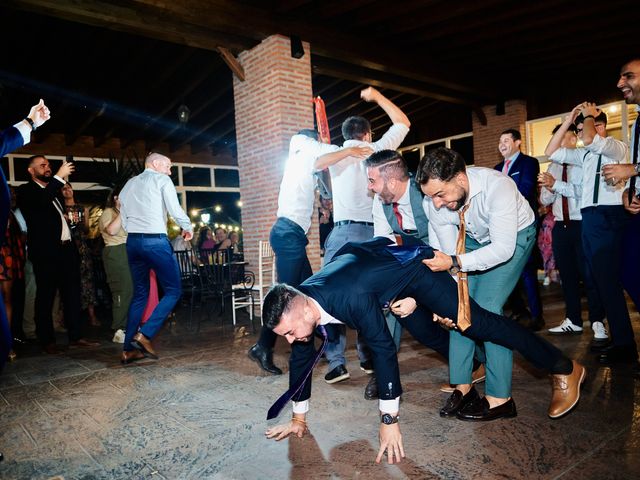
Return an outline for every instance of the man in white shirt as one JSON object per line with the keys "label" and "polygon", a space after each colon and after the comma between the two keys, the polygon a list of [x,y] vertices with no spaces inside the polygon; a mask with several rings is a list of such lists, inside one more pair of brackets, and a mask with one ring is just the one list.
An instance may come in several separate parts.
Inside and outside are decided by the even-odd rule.
{"label": "man in white shirt", "polygon": [[[193,232],[191,221],[179,204],[176,191],[170,177],[172,164],[169,158],[158,153],[151,153],[145,158],[145,171],[129,180],[120,193],[122,227],[127,231],[127,254],[133,282],[134,292],[129,311],[127,327],[121,362],[125,364],[147,357],[158,358],[151,341],[160,329],[182,294],[179,267],[166,233],[167,215],[170,215],[183,230],[182,235],[186,241],[192,240]],[[164,294],[144,325],[140,326],[149,295],[149,281],[151,268],[155,271],[157,279],[163,290]]]}
{"label": "man in white shirt", "polygon": [[[593,279],[609,324],[612,341],[611,345],[595,344],[592,349],[601,353],[599,360],[604,363],[636,363],[638,355],[620,277],[621,265],[622,240],[628,218],[623,206],[622,194],[625,184],[611,184],[606,182],[602,170],[604,165],[619,163],[628,163],[627,157],[628,149],[624,143],[606,134],[607,115],[594,104],[587,101],[573,108],[572,114],[579,131],[581,123],[583,128],[582,137],[584,148],[570,149],[560,147],[559,142],[550,143],[545,152],[553,161],[582,166],[583,174],[581,204],[583,246],[590,275]],[[594,333],[603,327],[596,322],[592,327]]]}
{"label": "man in white shirt", "polygon": [[[321,170],[328,167],[331,177],[334,210],[333,212],[334,226],[325,243],[324,265],[329,263],[337,251],[348,242],[361,242],[373,237],[372,196],[368,189],[368,178],[363,159],[358,157],[348,157],[340,160],[328,157],[320,157],[316,165],[317,170]],[[372,141],[371,125],[367,119],[357,116],[347,118],[342,125],[342,133],[345,141],[342,147],[370,147],[373,151],[394,150],[399,147],[409,131],[410,121],[398,106],[373,87],[369,87],[361,91],[360,95],[363,100],[375,103],[382,108],[393,124],[377,142]],[[342,326],[328,328],[330,341],[325,352],[329,365],[325,381],[333,383],[345,380],[350,377],[345,365],[346,329]]]}
{"label": "man in white shirt", "polygon": [[[495,170],[484,168],[466,168],[464,160],[457,152],[446,148],[439,148],[426,154],[420,162],[416,179],[422,190],[431,200],[425,199],[425,207],[429,221],[429,242],[435,250],[435,258],[423,261],[432,271],[469,272],[469,294],[481,307],[501,315],[504,303],[516,284],[530,254],[536,238],[536,230],[534,213],[512,179]],[[475,347],[474,341],[453,330],[450,336],[450,383],[457,386],[441,411],[441,416],[455,416],[463,420],[490,420],[517,415],[515,403],[511,397],[512,350],[491,342],[484,342],[486,358],[486,395],[480,402],[471,381],[472,363]],[[466,231],[465,239],[461,238],[461,250],[456,249],[463,212]]]}
{"label": "man in white shirt", "polygon": [[[589,318],[592,325],[596,322],[602,323],[604,316],[604,310],[599,302],[599,298],[593,282],[586,269],[586,261],[582,244],[582,216],[580,212],[580,206],[582,191],[582,167],[578,165],[564,165],[551,161],[547,171],[539,174],[539,183],[541,187],[540,202],[544,205],[551,205],[555,221],[552,233],[552,242],[553,254],[560,274],[565,306],[565,318],[561,324],[548,330],[553,335],[582,334],[583,328],[580,279],[584,279],[589,307]],[[557,125],[554,129],[550,144],[559,141],[562,148],[576,149],[577,139],[577,129],[570,114],[563,124]]]}
{"label": "man in white shirt", "polygon": [[[278,281],[296,287],[313,274],[306,252],[308,240],[306,235],[311,225],[311,217],[314,211],[316,183],[316,164],[318,157],[327,154],[328,161],[338,161],[347,157],[362,159],[371,153],[372,149],[367,146],[356,146],[341,149],[334,145],[317,142],[317,134],[315,130],[303,129],[290,139],[289,154],[284,170],[279,192],[277,218],[270,232],[270,243],[276,256],[276,269]],[[249,349],[248,356],[267,372],[278,375],[283,371],[273,364],[273,350],[277,336],[270,330],[263,326],[258,342]]]}

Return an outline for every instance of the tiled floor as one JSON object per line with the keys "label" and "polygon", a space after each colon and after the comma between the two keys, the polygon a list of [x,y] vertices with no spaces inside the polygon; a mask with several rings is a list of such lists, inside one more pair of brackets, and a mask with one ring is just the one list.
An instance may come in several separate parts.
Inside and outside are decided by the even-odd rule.
{"label": "tiled floor", "polygon": [[[628,368],[610,369],[598,365],[588,348],[591,335],[589,328],[582,336],[548,338],[587,366],[588,374],[578,407],[567,417],[553,422],[545,415],[550,395],[549,380],[515,355],[513,393],[518,409],[518,418],[480,424],[441,419],[436,412],[447,396],[436,389],[447,376],[447,366],[432,353],[405,336],[399,357],[404,390],[401,425],[407,459],[397,466],[376,465],[378,417],[377,402],[365,401],[362,395],[368,377],[359,370],[354,347],[347,350],[351,380],[330,386],[321,380],[326,368],[322,363],[316,372],[309,424],[313,435],[276,442],[265,439],[264,430],[274,423],[265,421],[267,407],[287,388],[288,375],[268,376],[246,357],[246,351],[256,337],[230,328],[228,319],[224,333],[218,320],[204,323],[199,335],[177,325],[165,329],[156,343],[162,359],[122,367],[118,360],[119,347],[106,341],[99,348],[69,351],[57,357],[26,351],[0,375],[0,449],[6,458],[0,465],[0,479],[46,479],[59,475],[67,479],[402,479],[495,479],[640,479],[640,383]],[[557,286],[545,288],[545,313],[549,326],[560,322],[563,313]],[[287,364],[289,347],[280,339],[275,360],[280,367]],[[634,327],[639,330],[638,313],[633,312]],[[285,410],[279,421],[287,420],[290,411]]]}

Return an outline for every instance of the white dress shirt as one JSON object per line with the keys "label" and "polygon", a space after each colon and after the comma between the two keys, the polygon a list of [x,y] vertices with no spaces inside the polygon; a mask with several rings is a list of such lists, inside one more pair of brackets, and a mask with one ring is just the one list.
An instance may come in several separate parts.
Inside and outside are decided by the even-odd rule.
{"label": "white dress shirt", "polygon": [[[534,223],[534,214],[526,199],[521,195],[512,179],[493,169],[478,167],[471,167],[466,170],[469,183],[469,198],[470,206],[465,214],[466,235],[483,244],[491,242],[475,251],[459,255],[462,271],[466,272],[486,270],[509,260],[515,252],[517,233]],[[432,247],[450,255],[455,254],[459,225],[459,215],[457,211],[452,211],[444,206],[438,210],[430,199],[425,197],[423,204],[429,220],[429,242]]]}
{"label": "white dress shirt", "polygon": [[[399,411],[399,403],[400,397],[389,400],[385,400],[379,399],[379,408],[382,413],[394,413]],[[344,323],[333,317],[323,310],[319,303],[314,299],[309,297],[310,299],[318,309],[320,313],[320,325],[326,325],[331,323],[336,324],[342,324]],[[304,414],[308,412],[309,408],[309,400],[305,400],[299,402],[293,401],[293,413]]]}
{"label": "white dress shirt", "polygon": [[540,201],[543,206],[552,205],[552,212],[556,221],[563,221],[562,198],[566,196],[567,200],[570,220],[574,220],[578,221],[582,219],[580,209],[582,190],[582,180],[583,176],[582,167],[577,165],[567,165],[567,181],[563,183],[562,178],[563,165],[556,162],[551,162],[548,168],[547,172],[556,179],[551,189],[542,186],[540,197]]}
{"label": "white dress shirt", "polygon": [[[66,220],[64,209],[58,198],[54,198],[52,202],[54,206],[60,215],[61,221],[61,236],[60,240],[65,242],[71,240],[71,231],[69,226]],[[60,177],[56,175],[54,175],[51,181],[57,181],[65,185],[67,182]],[[34,182],[42,189],[46,188],[46,185],[43,185],[38,182]]]}
{"label": "white dress shirt", "polygon": [[[355,157],[348,157],[329,167],[331,177],[333,196],[333,214],[334,222],[348,220],[367,222],[372,222],[372,208],[373,196],[368,189],[368,178],[363,159]],[[398,123],[391,126],[381,139],[372,143],[356,140],[347,140],[342,147],[368,146],[377,151],[388,149],[395,150],[402,142],[410,130],[406,125]]]}
{"label": "white dress shirt", "polygon": [[[383,203],[378,194],[375,194],[373,202],[372,212],[374,227],[374,236],[386,237],[395,242],[395,236],[392,228],[387,218],[383,209]],[[405,191],[398,201],[398,210],[402,217],[402,224],[403,230],[417,230],[410,201],[410,180],[407,180]]]}
{"label": "white dress shirt", "polygon": [[154,171],[148,167],[144,172],[134,177],[127,182],[120,194],[122,227],[129,233],[166,234],[167,228],[167,214],[171,216],[183,230],[192,232],[193,228],[190,220],[179,203],[175,187],[168,175]]}
{"label": "white dress shirt", "polygon": [[289,153],[279,191],[277,217],[284,217],[298,224],[306,234],[310,226],[314,206],[316,181],[314,163],[319,156],[336,151],[340,148],[334,145],[321,143],[307,136],[296,134],[290,140]]}
{"label": "white dress shirt", "polygon": [[[576,149],[560,148],[551,155],[550,159],[559,163],[582,166],[583,171],[581,204],[581,208],[595,206],[593,200],[596,181],[598,158],[601,154],[601,167],[608,164],[628,163],[627,157],[628,149],[627,145],[612,137],[604,138],[596,134],[591,144],[585,147]],[[597,205],[622,205],[622,193],[625,187],[624,185],[614,186],[606,183],[603,175],[599,174],[598,184],[599,191]]]}

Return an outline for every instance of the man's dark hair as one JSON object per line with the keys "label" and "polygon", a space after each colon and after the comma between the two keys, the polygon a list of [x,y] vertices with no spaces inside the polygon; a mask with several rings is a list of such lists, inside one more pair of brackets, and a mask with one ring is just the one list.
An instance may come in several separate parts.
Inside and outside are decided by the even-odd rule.
{"label": "man's dark hair", "polygon": [[[572,124],[568,127],[567,131],[569,131],[577,135],[578,131],[576,126],[574,125],[576,124]],[[554,134],[560,129],[561,125],[562,124],[557,124],[552,131],[552,134]]]}
{"label": "man's dark hair", "polygon": [[262,316],[263,324],[268,328],[272,330],[278,325],[283,314],[289,310],[294,299],[302,294],[300,291],[286,284],[281,283],[273,285],[265,297],[262,309]]}
{"label": "man's dark hair", "polygon": [[403,181],[409,178],[409,174],[407,165],[402,155],[394,150],[382,150],[374,153],[366,159],[364,163],[366,168],[379,168],[381,175],[384,179],[394,178]]}
{"label": "man's dark hair", "polygon": [[318,140],[318,133],[316,130],[312,129],[302,129],[296,134],[305,136],[311,138],[315,140]]}
{"label": "man's dark hair", "polygon": [[444,147],[440,147],[426,153],[420,161],[417,171],[416,178],[418,185],[426,185],[430,179],[435,179],[447,182],[454,178],[458,173],[466,171],[466,166],[463,157],[457,152],[451,149]]}
{"label": "man's dark hair", "polygon": [[521,134],[518,130],[514,129],[507,129],[501,133],[501,136],[507,134],[511,135],[513,141],[521,141],[522,139]]}
{"label": "man's dark hair", "polygon": [[34,155],[28,158],[27,160],[27,164],[28,168],[31,167],[32,167],[33,162],[38,158],[47,158],[43,155],[39,154],[38,155]]}
{"label": "man's dark hair", "polygon": [[[602,110],[598,115],[594,117],[594,122],[601,122],[605,124],[605,126],[608,122],[608,118],[604,110]],[[581,112],[581,114],[579,114],[574,123],[575,125],[579,125],[580,123],[584,123],[584,116]]]}
{"label": "man's dark hair", "polygon": [[359,116],[351,116],[344,121],[342,125],[342,133],[344,140],[348,140],[353,139],[358,140],[362,140],[366,134],[371,132],[371,127],[370,123],[366,118]]}

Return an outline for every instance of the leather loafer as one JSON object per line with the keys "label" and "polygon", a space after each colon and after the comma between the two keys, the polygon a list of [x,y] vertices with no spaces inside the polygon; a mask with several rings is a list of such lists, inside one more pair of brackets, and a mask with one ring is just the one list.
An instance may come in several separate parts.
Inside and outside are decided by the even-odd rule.
{"label": "leather loafer", "polygon": [[376,400],[379,396],[377,380],[375,373],[372,374],[366,387],[364,393],[364,398],[368,400]]}
{"label": "leather loafer", "polygon": [[267,349],[256,343],[248,350],[248,354],[249,358],[256,362],[262,369],[266,371],[275,375],[282,375],[282,370],[276,366],[274,364],[272,359],[273,353],[272,351]]}
{"label": "leather loafer", "polygon": [[131,351],[123,351],[121,357],[121,363],[124,365],[146,358],[143,352],[136,350]]}
{"label": "leather loafer", "polygon": [[90,341],[86,339],[82,338],[79,339],[70,343],[71,348],[72,347],[95,347],[100,346],[100,343],[95,341]]}
{"label": "leather loafer", "polygon": [[635,364],[638,360],[638,353],[635,345],[613,345],[601,351],[603,352],[598,357],[599,362],[606,365],[613,364]]}
{"label": "leather loafer", "polygon": [[[480,364],[478,368],[472,372],[472,385],[484,382],[486,378],[486,370],[484,364]],[[455,389],[455,385],[445,383],[440,386],[440,391],[447,393],[452,393]]]}
{"label": "leather loafer", "polygon": [[54,355],[62,353],[55,344],[51,343],[52,344],[48,344],[43,347],[43,352],[52,355]]}
{"label": "leather loafer", "polygon": [[455,389],[453,393],[449,396],[444,405],[439,412],[441,417],[455,417],[459,411],[467,405],[475,401],[479,400],[479,395],[474,387],[472,387],[469,392],[464,396],[460,390]]}
{"label": "leather loafer", "polygon": [[490,408],[489,402],[484,397],[468,404],[457,413],[457,418],[466,421],[489,421],[501,418],[511,418],[517,416],[516,406],[513,397],[503,404],[493,408]]}
{"label": "leather loafer", "polygon": [[551,402],[548,411],[549,418],[558,418],[569,412],[578,402],[580,395],[580,387],[583,382],[586,375],[586,369],[573,359],[573,369],[571,374],[565,375],[557,374],[551,375],[553,392]]}
{"label": "leather loafer", "polygon": [[150,357],[154,359],[158,359],[158,356],[153,348],[150,340],[140,332],[137,332],[134,336],[131,342],[131,345],[146,354]]}

